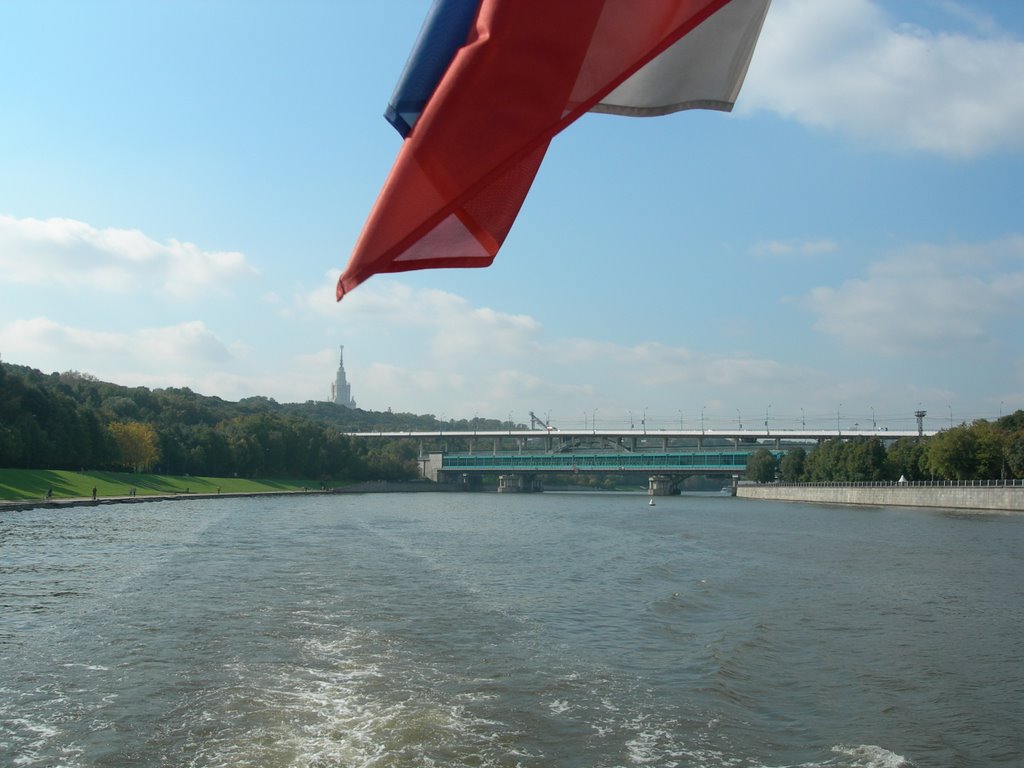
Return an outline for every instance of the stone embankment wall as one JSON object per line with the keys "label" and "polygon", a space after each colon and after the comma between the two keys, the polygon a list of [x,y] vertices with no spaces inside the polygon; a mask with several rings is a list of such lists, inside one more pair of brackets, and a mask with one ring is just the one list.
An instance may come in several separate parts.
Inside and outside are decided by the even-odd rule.
{"label": "stone embankment wall", "polygon": [[1020,480],[1003,483],[883,483],[760,484],[740,484],[736,490],[736,496],[746,498],[800,502],[878,506],[902,506],[1024,512],[1024,483]]}
{"label": "stone embankment wall", "polygon": [[435,483],[420,481],[367,481],[333,489],[329,492],[342,494],[347,493],[386,493],[419,492],[465,491],[467,487],[454,483]]}

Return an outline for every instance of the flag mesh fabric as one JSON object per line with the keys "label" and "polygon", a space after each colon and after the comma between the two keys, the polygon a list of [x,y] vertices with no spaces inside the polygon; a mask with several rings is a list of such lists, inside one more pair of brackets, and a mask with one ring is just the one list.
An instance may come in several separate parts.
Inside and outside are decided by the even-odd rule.
{"label": "flag mesh fabric", "polygon": [[729,0],[602,0],[481,0],[464,45],[458,47],[407,137],[338,284],[338,298],[375,273],[439,267],[487,266],[491,263],[514,222],[553,136],[626,82],[611,110],[650,109],[643,99],[681,98],[719,104],[731,103],[739,86],[769,0],[732,0],[732,8],[702,34],[694,34],[695,46],[682,51],[680,61],[688,62],[684,87],[674,89],[656,84],[659,79],[680,77],[672,66],[640,71],[662,54],[681,55],[674,46],[729,4]]}

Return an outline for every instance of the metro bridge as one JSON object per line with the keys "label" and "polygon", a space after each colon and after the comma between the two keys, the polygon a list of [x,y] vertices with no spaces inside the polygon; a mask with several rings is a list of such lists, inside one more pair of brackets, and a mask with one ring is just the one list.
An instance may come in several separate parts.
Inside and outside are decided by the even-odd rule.
{"label": "metro bridge", "polygon": [[[694,475],[719,475],[736,479],[745,472],[750,454],[767,447],[777,459],[795,445],[833,439],[879,438],[886,441],[936,434],[932,431],[871,429],[867,430],[773,430],[769,429],[707,430],[561,430],[544,428],[530,430],[367,432],[349,434],[366,438],[410,438],[420,440],[420,464],[422,477],[437,482],[469,483],[483,475],[498,475],[498,491],[540,491],[539,474],[615,473],[620,474],[646,473],[651,495],[674,494],[684,478]],[[468,446],[468,450],[448,451],[450,443]]]}
{"label": "metro bridge", "polygon": [[[631,474],[641,473],[647,476],[649,492],[653,495],[666,495],[677,492],[682,479],[692,475],[722,475],[736,478],[745,471],[751,451],[688,451],[621,453],[583,453],[576,451],[564,453],[541,453],[537,452],[477,454],[431,452],[421,463],[423,476],[439,481],[468,483],[469,476],[498,475],[498,492],[520,492],[541,490],[538,474],[587,474],[598,473]],[[784,451],[772,451],[777,459]]]}

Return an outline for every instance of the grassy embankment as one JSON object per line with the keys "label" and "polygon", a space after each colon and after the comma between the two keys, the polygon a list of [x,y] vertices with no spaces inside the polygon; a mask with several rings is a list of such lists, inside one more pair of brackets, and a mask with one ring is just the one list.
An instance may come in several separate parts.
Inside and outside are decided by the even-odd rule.
{"label": "grassy embankment", "polygon": [[91,496],[94,486],[99,497],[124,496],[134,487],[138,496],[190,493],[248,493],[301,491],[307,487],[318,487],[309,481],[281,480],[252,480],[237,478],[220,478],[90,471],[0,469],[0,499],[15,500],[43,499],[51,488],[54,499],[61,499]]}

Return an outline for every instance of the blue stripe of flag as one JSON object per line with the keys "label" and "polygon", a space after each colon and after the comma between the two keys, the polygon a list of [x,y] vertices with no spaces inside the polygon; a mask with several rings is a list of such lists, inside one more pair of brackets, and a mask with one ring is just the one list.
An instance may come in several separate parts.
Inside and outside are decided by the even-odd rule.
{"label": "blue stripe of flag", "polygon": [[403,138],[409,134],[458,50],[465,44],[481,0],[436,0],[429,12],[393,94],[384,114],[386,120],[393,125]]}

